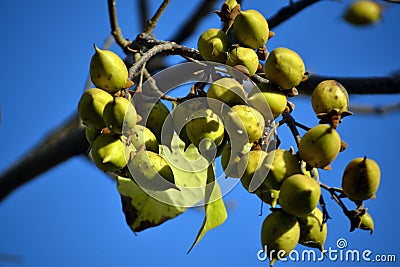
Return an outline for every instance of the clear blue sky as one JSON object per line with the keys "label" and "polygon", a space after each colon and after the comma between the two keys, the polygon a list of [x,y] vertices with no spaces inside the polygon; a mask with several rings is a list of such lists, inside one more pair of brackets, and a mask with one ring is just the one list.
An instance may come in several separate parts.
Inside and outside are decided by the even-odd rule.
{"label": "clear blue sky", "polygon": [[[257,197],[250,195],[239,185],[224,198],[229,208],[227,221],[220,227],[209,232],[190,254],[185,255],[202,223],[203,215],[200,210],[192,210],[158,227],[133,235],[125,222],[118,193],[113,182],[83,158],[74,158],[55,168],[15,192],[0,204],[0,266],[267,266],[266,262],[257,261],[256,253],[260,248],[260,226],[268,210],[260,217],[260,203]],[[109,33],[106,0],[69,1],[0,1],[2,38],[0,45],[1,73],[0,105],[2,116],[0,127],[0,171],[4,169],[20,157],[49,131],[55,128],[71,115],[76,107],[87,76],[94,43],[101,44]],[[302,54],[308,70],[319,74],[349,76],[386,75],[400,70],[399,35],[400,5],[387,5],[382,23],[362,29],[351,27],[339,19],[349,1],[322,1],[275,29],[276,35],[268,44],[268,49],[284,45]],[[364,231],[348,232],[349,223],[336,204],[327,197],[328,207],[334,219],[329,221],[326,247],[336,248],[336,242],[340,237],[347,240],[349,249],[370,250],[375,254],[395,254],[400,262],[398,238],[400,231],[393,213],[397,208],[399,188],[397,154],[400,148],[397,123],[400,118],[400,112],[380,116],[356,115],[345,119],[339,130],[341,137],[349,143],[349,148],[334,162],[332,171],[321,171],[322,180],[327,184],[339,186],[343,169],[352,158],[366,155],[376,160],[382,168],[382,180],[376,199],[367,201],[366,205],[375,219],[376,230],[373,236]],[[155,31],[158,38],[167,39],[186,17],[196,1],[173,0]],[[134,1],[117,1],[121,27],[126,37],[133,38],[140,31]],[[311,126],[317,123],[308,98],[299,97],[292,100],[296,105],[294,116],[300,121]],[[287,2],[282,0],[256,1],[244,1],[243,9],[258,8],[267,18]],[[388,96],[351,96],[352,103],[386,104],[400,102],[400,95]],[[210,27],[219,27],[219,18],[211,13],[207,20],[201,24],[195,36]],[[280,132],[284,149],[294,144],[285,128]],[[333,266],[334,262],[326,261],[322,263],[291,263],[291,266]],[[335,262],[341,266],[367,266],[374,263],[355,263]],[[186,45],[196,47],[197,36],[187,40]],[[151,1],[153,12],[160,1]],[[115,44],[112,49],[122,56],[121,51]],[[290,266],[278,261],[275,266]],[[383,266],[398,266],[398,263],[388,263]]]}

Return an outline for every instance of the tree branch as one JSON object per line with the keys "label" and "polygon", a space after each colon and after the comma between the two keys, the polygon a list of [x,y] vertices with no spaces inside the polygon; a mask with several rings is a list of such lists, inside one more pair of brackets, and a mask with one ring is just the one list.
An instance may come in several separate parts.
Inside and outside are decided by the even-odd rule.
{"label": "tree branch", "polygon": [[295,2],[281,9],[274,15],[268,19],[267,19],[270,30],[271,29],[279,25],[289,19],[293,16],[300,12],[304,9],[319,1],[320,0],[301,0],[296,2]]}
{"label": "tree branch", "polygon": [[142,57],[137,60],[129,70],[129,79],[133,79],[139,75],[142,66],[150,59],[154,56],[158,54],[163,53],[169,55],[179,55],[185,57],[201,60],[202,59],[198,51],[192,48],[180,45],[174,42],[170,42],[157,40],[146,34],[139,34],[136,40],[137,43],[145,47],[150,48],[146,53],[144,53]]}
{"label": "tree branch", "polygon": [[312,94],[313,91],[317,84],[324,80],[335,80],[341,83],[345,87],[349,94],[396,94],[400,93],[400,75],[396,74],[391,76],[383,77],[346,77],[324,76],[314,74],[309,76],[309,79],[297,86],[299,94]]}
{"label": "tree branch", "polygon": [[119,28],[117,15],[116,12],[116,1],[114,0],[108,0],[108,8],[110,23],[111,29],[111,33],[114,37],[116,41],[116,42],[125,52],[127,47],[130,43],[130,41],[124,38],[121,29]]}
{"label": "tree branch", "polygon": [[89,145],[85,137],[85,128],[82,124],[77,114],[75,114],[37,145],[21,159],[2,173],[0,176],[0,201],[6,198],[9,194],[20,186],[30,181],[39,175],[70,158],[77,155],[84,154],[88,151]]}
{"label": "tree branch", "polygon": [[186,39],[192,35],[203,18],[208,15],[213,11],[213,8],[217,0],[202,0],[194,10],[187,20],[187,21],[183,23],[179,29],[177,30],[175,35],[171,38],[169,39],[177,43],[183,43]]}
{"label": "tree branch", "polygon": [[164,0],[159,7],[156,12],[151,19],[147,21],[147,24],[143,32],[149,35],[156,26],[158,21],[162,14],[163,13],[170,2],[172,0]]}

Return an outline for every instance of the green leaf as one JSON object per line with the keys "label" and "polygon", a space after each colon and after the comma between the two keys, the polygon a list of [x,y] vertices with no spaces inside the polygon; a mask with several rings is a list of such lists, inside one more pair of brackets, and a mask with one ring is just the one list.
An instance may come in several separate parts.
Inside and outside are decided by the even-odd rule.
{"label": "green leaf", "polygon": [[192,207],[201,201],[205,195],[205,186],[207,182],[207,169],[208,163],[199,153],[196,147],[190,145],[184,152],[184,147],[177,137],[175,136],[171,145],[171,150],[165,146],[161,146],[160,153],[169,163],[173,171],[176,185],[180,188],[180,191],[174,189],[170,189],[163,191],[142,190],[135,182],[128,178],[118,177],[118,184],[117,188],[121,196],[122,206],[126,219],[127,223],[134,233],[153,227],[157,226],[170,219],[174,218],[185,211],[188,207]]}
{"label": "green leaf", "polygon": [[209,230],[213,229],[221,225],[227,218],[227,212],[224,203],[222,199],[220,188],[215,178],[214,165],[209,165],[207,172],[207,183],[205,199],[205,217],[202,225],[194,242],[190,248],[187,253],[189,253],[193,249]]}
{"label": "green leaf", "polygon": [[132,230],[134,232],[139,232],[148,228],[159,225],[168,220],[174,218],[185,211],[186,208],[171,205],[161,202],[154,198],[144,191],[134,182],[128,178],[118,177],[118,190],[121,196],[122,208],[128,225]]}

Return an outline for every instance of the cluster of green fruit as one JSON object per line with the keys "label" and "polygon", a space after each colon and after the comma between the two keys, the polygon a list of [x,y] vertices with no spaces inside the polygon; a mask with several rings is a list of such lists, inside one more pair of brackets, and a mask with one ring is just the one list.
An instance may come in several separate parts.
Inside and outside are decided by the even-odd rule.
{"label": "cluster of green fruit", "polygon": [[[322,250],[326,239],[327,229],[323,213],[317,206],[322,196],[316,168],[330,169],[330,165],[344,148],[344,143],[336,130],[343,117],[350,115],[348,94],[343,85],[333,80],[326,80],[317,85],[312,95],[312,106],[321,123],[308,130],[299,141],[297,153],[281,149],[262,149],[259,145],[263,132],[257,130],[264,128],[269,121],[268,112],[272,113],[273,120],[288,111],[287,104],[288,91],[304,80],[305,68],[301,57],[295,52],[286,48],[276,48],[267,57],[264,67],[260,67],[259,58],[254,50],[264,48],[267,41],[270,36],[267,21],[257,10],[240,11],[240,7],[233,22],[233,31],[235,43],[228,37],[227,32],[213,28],[205,31],[198,39],[198,49],[205,60],[223,63],[241,70],[251,77],[258,71],[263,70],[260,74],[265,76],[271,83],[258,84],[258,90],[242,97],[242,91],[236,81],[230,78],[224,78],[211,85],[207,93],[207,97],[221,101],[232,108],[233,112],[238,114],[247,131],[247,144],[230,141],[222,152],[221,163],[227,177],[240,178],[243,187],[251,193],[255,193],[263,201],[271,205],[273,211],[264,221],[261,234],[262,245],[268,249],[271,265],[278,259],[277,253],[282,250],[280,257],[287,256],[298,243]],[[342,185],[345,196],[354,201],[363,201],[374,197],[379,185],[380,177],[380,169],[376,162],[365,157],[353,159],[345,169],[342,180]],[[364,211],[360,215],[360,219],[357,228],[373,231],[373,221],[370,215]],[[226,1],[224,11],[233,11],[239,5],[234,1]],[[219,138],[223,138],[222,129]],[[279,202],[280,209],[275,208]],[[242,105],[245,98],[246,105]],[[264,106],[269,105],[269,110]]]}
{"label": "cluster of green fruit", "polygon": [[[222,30],[214,28],[205,31],[198,39],[198,50],[205,60],[225,64],[238,70],[250,77],[257,73],[267,79],[269,83],[260,83],[245,91],[245,79],[234,78],[230,69],[223,75],[214,71],[210,76],[214,82],[208,85],[202,82],[196,83],[189,94],[185,97],[174,100],[174,107],[171,112],[159,99],[150,102],[146,101],[145,92],[128,90],[131,85],[125,64],[114,52],[97,49],[91,60],[90,69],[91,80],[96,87],[84,92],[78,104],[78,112],[86,128],[86,136],[91,145],[91,155],[95,164],[100,170],[131,178],[144,189],[162,191],[172,188],[179,189],[175,183],[173,163],[164,159],[159,150],[159,145],[169,146],[170,137],[176,133],[185,146],[194,145],[209,163],[220,157],[222,167],[227,177],[238,178],[245,189],[270,205],[272,212],[265,218],[261,232],[261,241],[272,264],[280,257],[287,256],[298,243],[322,250],[327,236],[326,214],[317,207],[321,199],[321,186],[318,176],[317,168],[327,170],[345,145],[336,129],[343,118],[349,115],[349,97],[343,85],[333,80],[322,81],[314,89],[311,100],[313,109],[321,123],[306,131],[298,143],[298,151],[281,149],[270,144],[271,131],[275,134],[277,118],[293,111],[287,100],[296,86],[306,79],[304,62],[300,56],[291,49],[280,47],[273,50],[267,56],[266,43],[273,35],[264,16],[255,10],[242,10],[235,0],[227,0],[223,5],[219,14],[227,27]],[[378,164],[370,158],[355,158],[347,165],[342,178],[342,195],[357,203],[374,197],[380,183],[380,170]],[[356,214],[360,220],[355,227],[373,231],[373,219],[364,209]],[[172,128],[165,127],[168,118],[172,119]],[[230,28],[233,32],[234,39],[227,36]]]}
{"label": "cluster of green fruit", "polygon": [[[229,27],[224,31],[216,28],[212,28],[207,30],[199,37],[197,45],[200,53],[203,58],[208,61],[219,62],[243,71],[251,77],[258,71],[263,70],[267,78],[282,89],[291,89],[299,84],[304,79],[305,67],[303,61],[299,55],[293,50],[283,47],[279,47],[275,49],[267,57],[267,51],[265,46],[269,38],[275,35],[269,29],[268,22],[262,14],[256,10],[240,10],[240,5],[234,0],[225,2],[221,10],[220,15],[223,21],[228,17],[228,21],[233,21],[233,30],[234,40],[231,40],[228,35]],[[263,68],[258,60],[264,60],[267,59]]]}
{"label": "cluster of green fruit", "polygon": [[[95,53],[92,57],[90,65],[90,74],[92,82],[97,87],[86,90],[81,97],[78,104],[78,112],[82,121],[86,126],[86,137],[90,144],[91,155],[94,162],[99,169],[105,172],[110,172],[127,177],[132,177],[144,187],[153,190],[162,190],[175,187],[172,171],[168,164],[159,154],[158,140],[152,131],[144,125],[139,124],[141,118],[131,100],[131,95],[125,89],[133,84],[129,82],[127,69],[121,58],[113,52],[95,47]],[[153,110],[157,112],[157,107]]]}

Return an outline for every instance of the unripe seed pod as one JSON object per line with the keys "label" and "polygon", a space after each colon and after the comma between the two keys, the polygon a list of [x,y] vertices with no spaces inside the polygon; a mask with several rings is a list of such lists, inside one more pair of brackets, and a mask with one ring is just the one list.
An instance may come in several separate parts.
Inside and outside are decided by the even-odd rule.
{"label": "unripe seed pod", "polygon": [[269,171],[266,179],[263,183],[268,187],[274,189],[279,190],[282,183],[286,178],[292,175],[301,173],[300,162],[299,158],[295,155],[294,155],[289,151],[281,149],[276,149],[269,152],[267,156],[267,161],[270,166],[270,170]]}
{"label": "unripe seed pod", "polygon": [[134,151],[133,147],[127,147],[121,136],[114,134],[102,134],[95,139],[92,145],[91,154],[94,162],[99,169],[106,172],[112,172],[120,170],[126,166],[130,151]]}
{"label": "unripe seed pod", "polygon": [[305,246],[318,249],[323,252],[327,234],[327,224],[323,222],[323,214],[321,210],[316,207],[311,213],[305,216],[300,216],[299,220],[300,224],[300,238],[299,243]]}
{"label": "unripe seed pod", "polygon": [[131,173],[133,179],[137,184],[145,189],[149,190],[158,191],[163,191],[171,188],[178,189],[175,184],[173,172],[171,168],[168,164],[166,160],[158,154],[151,151],[138,151],[129,163],[129,169]]}
{"label": "unripe seed pod", "polygon": [[301,174],[295,174],[285,179],[282,184],[280,188],[279,203],[284,211],[290,214],[295,216],[299,216],[308,214],[315,209],[319,201],[321,193],[319,183],[315,180],[305,175]]}
{"label": "unripe seed pod", "polygon": [[374,229],[374,222],[372,216],[368,213],[367,212],[361,216],[361,222],[359,226],[360,229],[370,231],[371,235],[373,233]]}
{"label": "unripe seed pod", "polygon": [[172,117],[173,125],[175,130],[178,134],[180,139],[184,142],[187,147],[192,143],[187,135],[186,128],[186,124],[189,120],[190,115],[197,111],[206,109],[206,102],[201,99],[190,99],[176,106],[172,111]]}
{"label": "unripe seed pod", "polygon": [[113,101],[109,102],[105,107],[103,115],[103,119],[107,127],[113,132],[121,135],[123,131],[126,132],[132,130],[136,124],[137,120],[137,115],[136,110],[132,103],[128,99],[121,97],[115,97]]}
{"label": "unripe seed pod", "polygon": [[316,114],[324,113],[328,113],[335,110],[341,113],[342,112],[348,111],[349,101],[348,93],[344,87],[338,82],[334,80],[326,80],[319,83],[314,90],[312,94],[312,105],[313,109]]}
{"label": "unripe seed pod", "polygon": [[248,10],[244,11],[240,11],[236,17],[233,26],[234,35],[236,40],[242,45],[250,48],[255,49],[262,47],[266,44],[269,36],[269,29],[267,21],[261,13],[256,10]]}
{"label": "unripe seed pod", "polygon": [[206,149],[209,149],[211,147],[211,143],[214,142],[216,146],[220,145],[222,143],[224,136],[224,126],[221,119],[210,109],[205,109],[194,112],[189,118],[189,120],[186,126],[186,131],[187,135],[193,144],[197,147],[199,147],[201,141],[204,139],[208,140],[206,144]]}
{"label": "unripe seed pod", "polygon": [[79,101],[78,106],[78,113],[80,118],[84,124],[92,126],[96,128],[101,129],[106,126],[103,120],[103,115],[104,109],[107,104],[113,100],[112,95],[100,89],[96,88],[92,88],[85,91],[82,95]]}
{"label": "unripe seed pod", "polygon": [[197,44],[198,49],[201,55],[205,60],[214,62],[225,63],[226,59],[226,54],[230,46],[230,41],[226,33],[220,30],[215,28],[211,28],[202,33],[199,38]]}
{"label": "unripe seed pod", "polygon": [[256,192],[256,195],[264,202],[268,204],[273,208],[275,208],[279,198],[279,194],[280,192],[279,190],[271,189],[263,189],[262,191],[258,192]]}
{"label": "unripe seed pod", "polygon": [[236,105],[227,113],[224,119],[225,124],[225,128],[233,134],[238,135],[240,140],[242,144],[249,143],[253,143],[259,140],[263,133],[265,126],[265,122],[263,117],[260,112],[253,108],[249,106],[245,105]]}
{"label": "unripe seed pod", "polygon": [[231,50],[228,53],[226,64],[232,67],[234,67],[238,65],[242,65],[246,67],[248,69],[249,75],[249,76],[253,76],[256,72],[259,64],[258,57],[255,51],[249,48],[240,47],[236,47]]}
{"label": "unripe seed pod", "polygon": [[242,85],[236,80],[231,78],[226,77],[218,80],[212,83],[209,88],[207,92],[207,98],[209,98],[208,103],[209,107],[216,112],[222,110],[222,103],[213,100],[220,101],[231,107],[235,105],[245,104],[245,92]]}
{"label": "unripe seed pod", "polygon": [[323,168],[328,166],[337,156],[340,151],[341,147],[341,140],[339,135],[335,129],[329,125],[324,124],[320,124],[307,131],[301,139],[299,145],[299,152],[300,158],[307,162],[309,166],[317,168]]}
{"label": "unripe seed pod", "polygon": [[[300,236],[300,227],[297,218],[283,211],[274,211],[266,217],[262,225],[261,236],[261,242],[266,254],[270,259],[270,267],[280,258],[288,256],[291,251],[295,248],[299,240]],[[281,250],[283,253],[282,255]]]}
{"label": "unripe seed pod", "polygon": [[260,150],[253,150],[248,153],[242,157],[238,163],[238,174],[241,175],[241,182],[244,188],[251,193],[257,193],[262,191],[266,188],[263,183],[266,177],[269,170],[269,165],[266,160],[267,152]]}
{"label": "unripe seed pod", "polygon": [[95,54],[92,56],[90,64],[90,74],[91,80],[95,86],[108,92],[112,93],[124,88],[127,83],[128,77],[128,71],[126,66],[123,61],[118,55],[111,51],[107,50],[102,50],[95,46]]}
{"label": "unripe seed pod", "polygon": [[280,90],[276,88],[271,84],[263,83],[259,83],[256,88],[250,91],[248,98],[248,102],[251,106],[255,108],[266,118],[270,117],[271,111],[272,113],[273,119],[275,119],[281,115],[284,111],[287,105],[287,98],[285,94]]}
{"label": "unripe seed pod", "polygon": [[141,103],[135,106],[137,113],[142,116],[142,120],[137,123],[144,126],[151,130],[156,137],[159,144],[162,144],[161,136],[163,125],[170,112],[168,108],[160,101],[155,102],[157,103]]}
{"label": "unripe seed pod", "polygon": [[354,200],[364,200],[374,198],[379,186],[381,172],[378,164],[373,160],[365,157],[365,158],[360,157],[352,160],[346,167],[342,179],[342,187],[345,194],[350,198]]}
{"label": "unripe seed pod", "polygon": [[135,125],[133,129],[133,133],[134,132],[130,138],[131,142],[134,146],[135,148],[139,149],[144,145],[147,151],[148,150],[157,153],[159,152],[159,147],[158,142],[155,135],[147,128],[145,126],[139,125]]}
{"label": "unripe seed pod", "polygon": [[95,139],[101,134],[101,130],[97,129],[96,127],[90,126],[86,126],[85,129],[85,136],[87,141],[91,144],[92,144]]}
{"label": "unripe seed pod", "polygon": [[305,68],[304,63],[302,59],[299,54],[292,50],[284,47],[280,47],[271,51],[268,57],[264,66],[264,71],[268,79],[283,89],[291,89],[296,86],[299,85],[303,78],[305,72]]}
{"label": "unripe seed pod", "polygon": [[344,19],[351,24],[360,26],[374,24],[372,23],[376,23],[381,20],[382,14],[382,8],[377,2],[369,0],[356,0],[349,6],[344,15]]}

